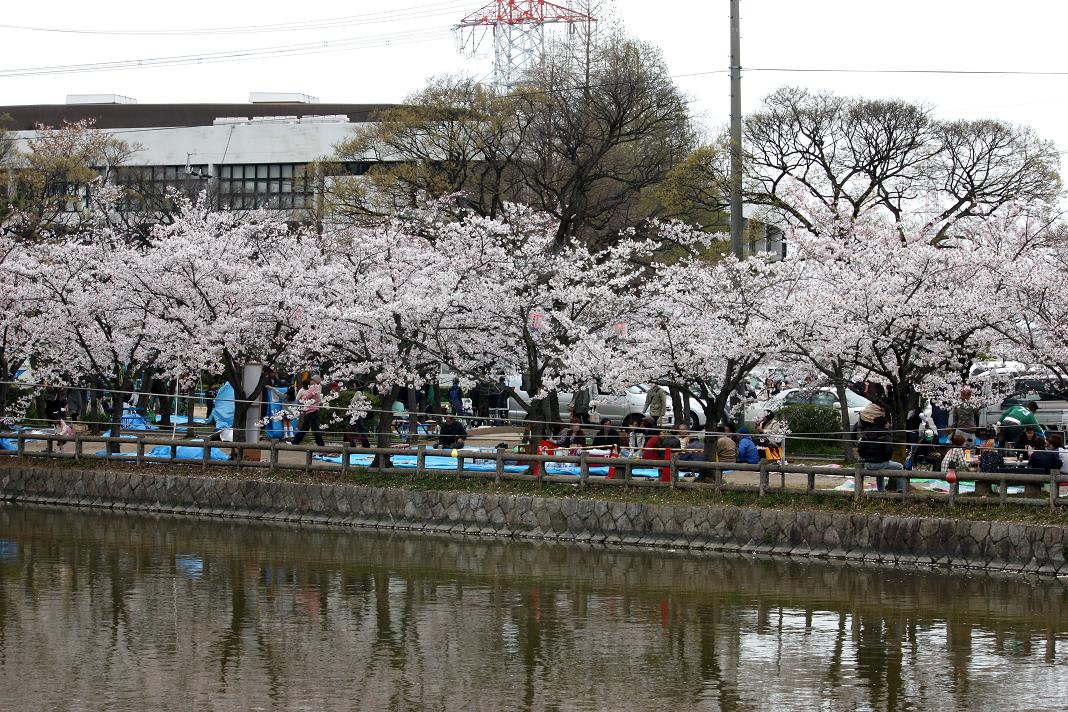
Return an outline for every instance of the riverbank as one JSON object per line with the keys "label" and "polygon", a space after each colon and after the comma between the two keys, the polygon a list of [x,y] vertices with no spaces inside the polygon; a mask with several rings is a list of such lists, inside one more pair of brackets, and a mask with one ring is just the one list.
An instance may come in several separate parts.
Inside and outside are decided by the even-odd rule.
{"label": "riverbank", "polygon": [[1068,516],[1030,507],[978,507],[963,498],[953,509],[937,502],[874,500],[857,503],[845,498],[786,494],[722,493],[637,488],[581,491],[569,485],[547,485],[538,490],[536,483],[462,479],[442,474],[384,476],[355,470],[346,476],[328,472],[278,472],[272,477],[261,471],[207,470],[197,474],[179,466],[139,467],[132,463],[87,463],[81,466],[47,467],[15,460],[0,465],[0,499],[11,501],[406,530],[705,551],[737,551],[778,555],[1027,572],[1048,575],[1068,574]]}

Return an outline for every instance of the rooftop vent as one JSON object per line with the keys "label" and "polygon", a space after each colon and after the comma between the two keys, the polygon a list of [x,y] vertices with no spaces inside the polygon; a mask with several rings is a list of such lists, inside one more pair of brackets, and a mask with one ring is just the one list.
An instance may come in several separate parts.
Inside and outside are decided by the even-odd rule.
{"label": "rooftop vent", "polygon": [[121,95],[113,94],[67,94],[66,99],[66,105],[86,105],[109,104],[137,104],[136,99]]}
{"label": "rooftop vent", "polygon": [[319,98],[308,95],[299,93],[259,92],[252,92],[249,97],[249,101],[254,104],[265,103],[306,104],[314,104],[319,103]]}

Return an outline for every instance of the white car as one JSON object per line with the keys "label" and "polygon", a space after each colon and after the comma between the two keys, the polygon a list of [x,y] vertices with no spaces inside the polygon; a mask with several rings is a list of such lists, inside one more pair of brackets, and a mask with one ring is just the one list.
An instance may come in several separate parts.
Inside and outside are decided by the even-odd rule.
{"label": "white car", "polygon": [[[827,386],[813,390],[803,389],[789,389],[782,391],[765,401],[753,403],[747,406],[745,413],[745,423],[752,424],[762,419],[767,412],[772,412],[791,405],[812,405],[829,406],[838,410],[840,407],[836,388]],[[851,429],[858,423],[860,411],[872,402],[868,399],[852,391],[847,389],[846,394],[850,425]]]}

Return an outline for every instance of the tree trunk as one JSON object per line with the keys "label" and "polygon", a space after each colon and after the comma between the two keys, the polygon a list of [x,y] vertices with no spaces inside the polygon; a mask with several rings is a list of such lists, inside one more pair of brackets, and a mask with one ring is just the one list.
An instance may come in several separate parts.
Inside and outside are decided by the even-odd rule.
{"label": "tree trunk", "polygon": [[408,412],[408,441],[409,445],[414,445],[418,440],[418,425],[420,420],[418,412],[418,392],[416,388],[412,387],[407,387],[407,400],[406,404]]}
{"label": "tree trunk", "polygon": [[834,379],[839,406],[841,430],[843,434],[840,436],[842,444],[844,462],[851,465],[854,461],[853,443],[849,435],[851,428],[849,414],[849,408],[847,400],[847,390],[841,372],[841,368],[835,368],[835,379]]}
{"label": "tree trunk", "polygon": [[[389,390],[381,400],[376,420],[376,430],[375,447],[380,448],[389,448],[392,423],[392,405],[397,399],[400,390],[398,386],[391,386]],[[373,461],[372,467],[385,466],[391,466],[387,455],[376,454]]]}
{"label": "tree trunk", "polygon": [[0,384],[0,417],[6,416],[8,396],[10,391],[10,385],[5,382]]}
{"label": "tree trunk", "polygon": [[685,423],[689,428],[689,421],[688,410],[685,406],[684,399],[679,389],[673,386],[669,386],[669,391],[674,415],[675,423]]}
{"label": "tree trunk", "polygon": [[[122,418],[124,410],[124,394],[118,391],[127,390],[124,384],[118,386],[111,392],[112,411],[110,437],[121,437],[121,432]],[[121,451],[121,443],[108,443],[108,453],[116,454]]]}

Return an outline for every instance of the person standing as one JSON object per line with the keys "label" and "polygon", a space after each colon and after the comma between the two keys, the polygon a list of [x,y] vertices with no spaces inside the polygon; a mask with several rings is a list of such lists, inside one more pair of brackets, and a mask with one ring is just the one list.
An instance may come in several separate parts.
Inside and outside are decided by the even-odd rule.
{"label": "person standing", "polygon": [[1003,448],[1011,447],[1014,442],[1019,439],[1028,425],[1033,426],[1036,432],[1041,435],[1043,432],[1037,421],[1035,414],[1039,407],[1036,401],[1031,401],[1024,405],[1013,405],[1003,412],[997,424],[999,435],[999,446]]}
{"label": "person standing", "polygon": [[667,396],[666,392],[658,383],[653,383],[647,392],[643,412],[651,418],[655,424],[659,424],[660,419],[666,415]]}
{"label": "person standing", "polygon": [[463,402],[464,393],[462,389],[458,378],[454,378],[451,386],[448,392],[448,397],[451,409],[454,415],[459,415],[463,414]]}
{"label": "person standing", "polygon": [[573,393],[570,408],[571,414],[579,419],[582,424],[590,424],[590,412],[591,402],[589,388],[583,387],[578,389]]}
{"label": "person standing", "polygon": [[300,426],[296,435],[293,439],[293,444],[299,445],[311,430],[317,446],[324,447],[325,443],[320,428],[320,408],[322,401],[321,375],[313,374],[308,385],[297,392],[297,401],[303,410],[303,414]]}
{"label": "person standing", "polygon": [[979,421],[979,410],[971,404],[972,391],[970,387],[963,387],[960,392],[960,403],[952,408],[950,414],[950,425],[953,430],[952,435],[960,434],[964,437],[966,449],[975,447],[976,437]]}

